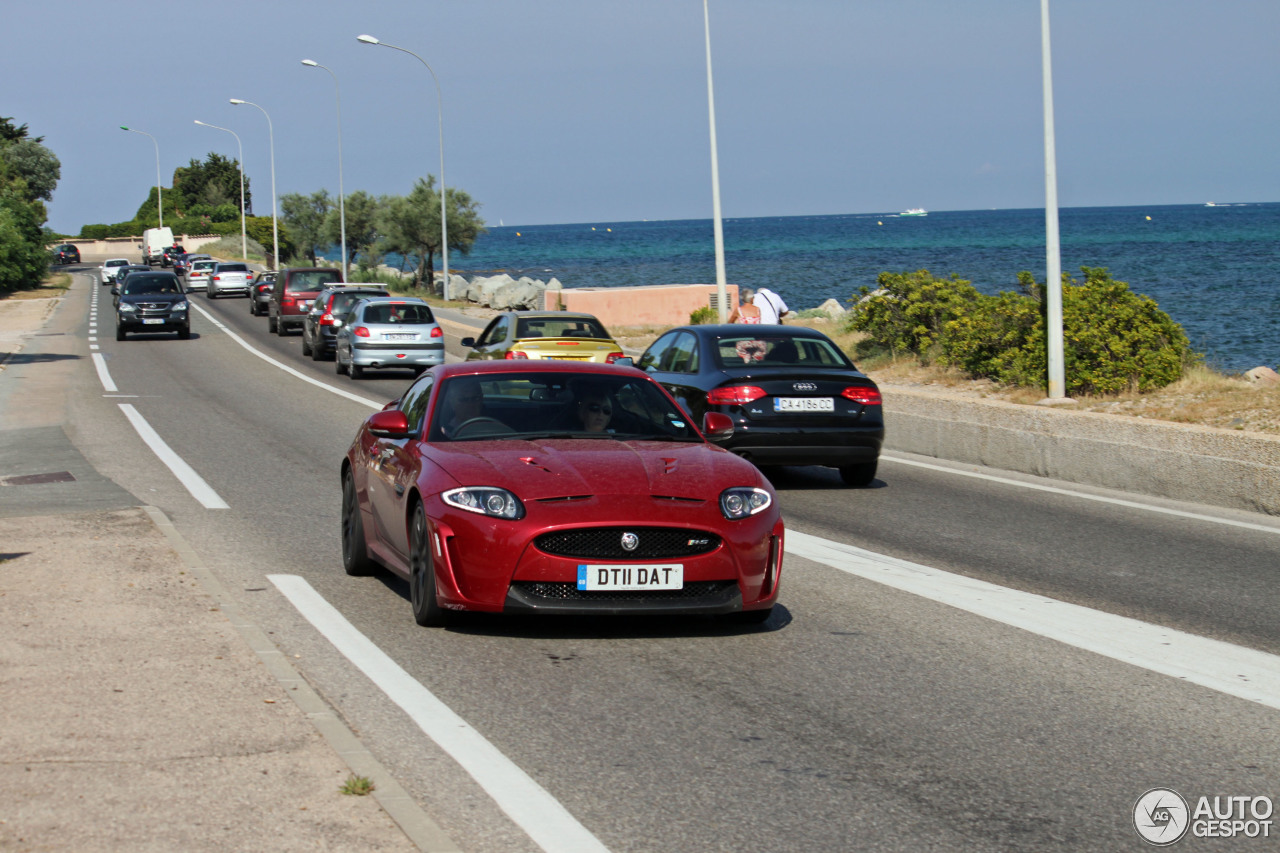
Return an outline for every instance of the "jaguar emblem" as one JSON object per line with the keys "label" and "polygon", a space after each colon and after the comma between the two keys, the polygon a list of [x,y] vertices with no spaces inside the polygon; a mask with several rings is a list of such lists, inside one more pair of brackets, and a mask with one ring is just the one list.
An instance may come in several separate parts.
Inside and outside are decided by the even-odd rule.
{"label": "jaguar emblem", "polygon": [[621,547],[626,551],[630,552],[635,550],[639,544],[639,539],[638,535],[632,532],[624,532],[621,537]]}
{"label": "jaguar emblem", "polygon": [[795,391],[808,391],[810,392],[818,390],[816,383],[810,382],[796,382],[792,386]]}

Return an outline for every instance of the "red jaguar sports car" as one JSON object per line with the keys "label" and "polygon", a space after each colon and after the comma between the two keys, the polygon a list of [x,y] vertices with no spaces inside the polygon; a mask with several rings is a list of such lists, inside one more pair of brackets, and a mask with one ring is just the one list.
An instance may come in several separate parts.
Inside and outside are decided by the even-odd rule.
{"label": "red jaguar sports car", "polygon": [[709,411],[699,430],[658,383],[632,367],[539,361],[489,361],[439,365],[425,372],[404,393],[362,424],[342,463],[342,556],[347,574],[368,575],[381,566],[408,581],[413,614],[420,625],[441,625],[453,611],[548,614],[712,614],[749,622],[765,622],[777,600],[785,531],[773,488],[751,463],[709,443],[704,436],[722,436],[734,428],[728,416]]}

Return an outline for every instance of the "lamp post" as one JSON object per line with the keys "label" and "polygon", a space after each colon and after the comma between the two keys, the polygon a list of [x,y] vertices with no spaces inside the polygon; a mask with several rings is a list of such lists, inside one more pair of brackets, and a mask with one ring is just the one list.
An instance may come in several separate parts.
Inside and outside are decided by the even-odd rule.
{"label": "lamp post", "polygon": [[446,200],[447,194],[444,169],[442,98],[438,79],[428,63],[415,53],[407,49],[382,42],[370,35],[365,34],[357,37],[358,41],[366,44],[379,45],[410,54],[420,61],[432,76],[437,92],[440,159],[440,181],[443,279],[442,296],[446,301],[449,297],[449,275]]}
{"label": "lamp post", "polygon": [[727,296],[723,230],[720,199],[716,129],[712,75],[711,45],[709,30],[709,17],[708,0],[704,0],[704,26],[706,50],[707,80],[710,134],[713,205],[713,226],[717,283],[717,298],[719,322],[724,323],[727,319]]}
{"label": "lamp post", "polygon": [[1046,202],[1046,244],[1047,266],[1046,299],[1046,330],[1049,403],[1066,402],[1063,330],[1061,269],[1056,171],[1049,18],[1049,0],[1041,0],[1042,38],[1042,64],[1044,115],[1044,142]]}
{"label": "lamp post", "polygon": [[343,277],[344,282],[348,277],[348,251],[346,239],[345,218],[345,200],[343,188],[342,140],[341,127],[341,112],[340,89],[336,75],[331,69],[310,59],[305,59],[300,62],[305,66],[321,68],[329,72],[334,80],[337,100],[338,156],[339,196],[341,245]]}
{"label": "lamp post", "polygon": [[206,123],[195,119],[194,124],[220,130],[230,133],[235,137],[239,151],[240,183],[242,235],[242,255],[247,261],[247,238],[245,216],[245,194],[244,173],[242,144],[238,135],[230,129]]}
{"label": "lamp post", "polygon": [[152,140],[155,147],[157,175],[157,196],[158,218],[158,226],[163,228],[162,194],[160,164],[158,141],[149,133],[124,126],[119,126],[122,130],[141,134],[147,136]]}
{"label": "lamp post", "polygon": [[270,159],[272,191],[273,246],[273,265],[279,269],[280,263],[279,253],[276,191],[276,184],[274,162],[274,143],[272,122],[269,115],[265,109],[255,103],[240,99],[231,98],[230,103],[234,105],[246,104],[255,107],[261,111],[267,119],[269,129]]}

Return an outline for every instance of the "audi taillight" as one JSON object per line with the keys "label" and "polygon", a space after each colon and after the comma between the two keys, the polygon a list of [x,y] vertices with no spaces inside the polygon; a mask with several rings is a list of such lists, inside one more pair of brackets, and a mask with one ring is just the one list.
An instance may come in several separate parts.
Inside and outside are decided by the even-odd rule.
{"label": "audi taillight", "polygon": [[841,396],[851,401],[865,406],[878,405],[882,405],[882,398],[881,394],[877,388],[864,386],[850,386],[842,389]]}
{"label": "audi taillight", "polygon": [[742,405],[747,404],[766,396],[766,392],[758,386],[729,386],[714,389],[708,393],[707,398],[708,404],[715,405]]}

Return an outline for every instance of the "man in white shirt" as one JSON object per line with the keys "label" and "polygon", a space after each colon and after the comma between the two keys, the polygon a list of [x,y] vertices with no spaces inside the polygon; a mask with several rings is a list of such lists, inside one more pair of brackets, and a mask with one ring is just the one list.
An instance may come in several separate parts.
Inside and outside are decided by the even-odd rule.
{"label": "man in white shirt", "polygon": [[767,288],[761,287],[756,290],[752,303],[760,310],[760,324],[779,324],[783,315],[789,313],[789,308],[780,296]]}

